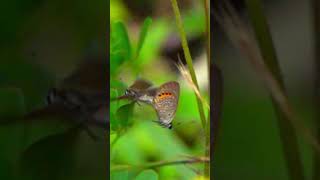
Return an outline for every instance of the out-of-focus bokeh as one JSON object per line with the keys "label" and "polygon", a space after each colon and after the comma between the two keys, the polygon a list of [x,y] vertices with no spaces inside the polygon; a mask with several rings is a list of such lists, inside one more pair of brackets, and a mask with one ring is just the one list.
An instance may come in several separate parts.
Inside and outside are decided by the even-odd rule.
{"label": "out-of-focus bokeh", "polygon": [[[35,118],[24,119],[24,116],[46,106],[46,96],[49,89],[60,85],[62,80],[72,74],[75,69],[84,61],[89,62],[97,60],[101,62],[106,62],[106,42],[108,1],[98,0],[93,2],[83,1],[56,1],[50,0],[28,1],[13,0],[13,1],[1,1],[0,24],[0,117],[0,179],[78,179],[105,179],[107,174],[106,165],[106,141],[92,141],[85,132],[72,128],[75,124],[59,121],[62,117],[54,117],[62,113],[56,112]],[[103,73],[107,76],[107,65]],[[90,76],[89,73],[82,76]],[[69,118],[63,117],[69,122]],[[103,83],[107,83],[106,78]]]}
{"label": "out-of-focus bokeh", "polygon": [[[138,78],[146,79],[152,82],[156,87],[168,81],[178,81],[180,85],[180,96],[176,115],[173,121],[173,128],[169,130],[152,121],[159,121],[155,111],[150,105],[142,104],[131,104],[129,100],[112,101],[110,105],[110,149],[111,179],[164,179],[168,180],[185,179],[203,179],[203,163],[180,163],[168,166],[149,167],[151,163],[166,162],[172,162],[187,159],[191,157],[204,157],[205,147],[205,133],[202,127],[197,106],[195,94],[181,75],[176,66],[179,55],[183,63],[185,63],[184,55],[181,46],[180,38],[172,9],[171,2],[159,0],[153,1],[143,0],[139,1],[111,0],[110,5],[111,35],[110,46],[110,98],[123,95],[126,89]],[[208,100],[208,83],[204,31],[205,33],[205,12],[201,1],[182,0],[178,1],[191,52],[201,91]],[[141,50],[138,49],[141,37],[145,37]],[[147,30],[146,36],[142,34],[143,30]],[[208,109],[205,109],[207,116]]]}
{"label": "out-of-focus bokeh", "polygon": [[[230,42],[222,32],[222,30],[216,23],[211,25],[213,32],[212,52],[214,57],[213,61],[217,62],[222,70],[224,78],[224,103],[218,138],[214,156],[213,169],[215,179],[224,180],[252,179],[266,180],[270,179],[277,180],[285,180],[289,179],[280,138],[276,115],[268,92],[255,70],[247,60]],[[314,130],[313,122],[314,114],[313,100],[314,90],[314,80],[315,76],[314,71],[314,41],[313,6],[312,1],[284,0],[277,1],[262,1],[263,6],[267,19],[280,64],[280,66],[290,101],[293,105],[297,118],[311,130]],[[311,180],[314,172],[320,169],[313,169],[314,153],[300,132],[297,133],[299,144],[299,152],[301,155],[305,179]],[[238,1],[238,9],[241,14],[241,18],[249,24],[247,12],[244,1]]]}

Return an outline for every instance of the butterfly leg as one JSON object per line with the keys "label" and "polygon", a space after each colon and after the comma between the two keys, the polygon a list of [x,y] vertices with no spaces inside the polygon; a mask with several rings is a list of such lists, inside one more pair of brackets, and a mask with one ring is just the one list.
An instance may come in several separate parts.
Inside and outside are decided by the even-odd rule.
{"label": "butterfly leg", "polygon": [[159,125],[164,128],[172,129],[172,125],[170,124],[168,125],[163,123],[159,121],[153,120],[153,122],[157,123]]}
{"label": "butterfly leg", "polygon": [[90,121],[91,117],[89,112],[86,107],[82,106],[79,106],[78,109],[79,109],[79,113],[83,114],[83,116],[81,118],[80,122],[78,122],[78,125],[79,127],[84,129],[90,138],[94,140],[95,141],[99,140],[99,137],[89,128],[88,121]]}

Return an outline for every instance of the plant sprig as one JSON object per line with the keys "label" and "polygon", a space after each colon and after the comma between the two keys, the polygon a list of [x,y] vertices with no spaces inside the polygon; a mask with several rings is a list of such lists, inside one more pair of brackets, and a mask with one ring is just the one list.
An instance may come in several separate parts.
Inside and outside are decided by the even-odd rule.
{"label": "plant sprig", "polygon": [[[177,23],[179,33],[180,35],[182,46],[189,71],[193,82],[197,88],[198,90],[199,88],[199,87],[196,76],[195,71],[193,67],[192,59],[188,45],[188,44],[185,31],[184,30],[181,16],[178,5],[176,0],[171,0],[171,2],[175,16],[176,20],[176,25]],[[197,95],[196,96],[198,108],[199,113],[203,128],[205,129],[206,121],[203,105],[200,98],[199,99]]]}

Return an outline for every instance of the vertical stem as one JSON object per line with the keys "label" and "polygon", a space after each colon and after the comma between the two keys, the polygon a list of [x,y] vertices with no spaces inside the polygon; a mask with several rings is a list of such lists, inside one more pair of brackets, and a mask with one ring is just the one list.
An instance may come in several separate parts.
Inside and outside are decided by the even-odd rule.
{"label": "vertical stem", "polygon": [[[211,58],[210,43],[210,15],[209,10],[210,4],[209,0],[203,0],[204,7],[206,20],[206,39],[207,37],[206,46],[207,59],[208,77],[208,89],[209,97],[211,97],[210,94],[210,86],[211,88],[210,81],[210,70],[211,72],[210,65]],[[211,128],[210,123],[210,112],[209,112],[207,117],[206,132],[206,138],[205,149],[206,147],[205,156],[207,157],[211,157],[210,154],[210,132]],[[206,163],[205,166],[205,175],[206,177],[210,177],[210,163]],[[210,101],[209,102],[210,104]]]}
{"label": "vertical stem", "polygon": [[[280,85],[284,93],[285,91],[284,83],[283,81],[276,54],[268,27],[266,18],[263,13],[263,9],[260,0],[246,0],[246,4],[248,9],[249,17],[253,26],[259,46],[264,62],[270,70],[273,75]],[[272,99],[276,114],[278,117],[278,123],[280,134],[280,138],[283,146],[282,146],[288,170],[289,178],[293,180],[304,180],[303,168],[300,156],[298,143],[296,134],[293,125],[285,118],[287,118],[281,110],[277,103]]]}
{"label": "vertical stem", "polygon": [[[212,82],[211,89],[210,88],[211,94],[210,111],[211,121],[207,128],[211,129],[211,131],[213,131],[209,144],[211,151],[212,155],[210,156],[214,158],[215,146],[218,132],[219,128],[219,121],[221,117],[223,100],[223,80],[221,72],[219,68],[213,63],[212,62],[210,69],[211,69],[210,76],[210,81]],[[210,160],[211,167],[214,163],[214,159],[212,158]],[[210,178],[214,177],[213,176],[212,174]]]}
{"label": "vertical stem", "polygon": [[[315,123],[317,134],[317,139],[320,140],[320,113],[319,109],[320,105],[320,91],[319,93],[320,87],[320,37],[318,33],[320,33],[320,2],[317,0],[312,0],[313,17],[314,27],[314,34],[315,38],[314,47],[314,58],[315,68],[314,95],[314,99]],[[320,157],[319,153],[315,152],[314,153],[314,159],[313,176],[313,180],[320,180],[320,170],[319,172],[320,166]]]}
{"label": "vertical stem", "polygon": [[[181,40],[184,53],[188,68],[190,72],[191,77],[193,82],[196,86],[199,90],[199,88],[195,73],[193,66],[192,59],[188,45],[185,31],[184,30],[182,20],[177,2],[176,0],[171,0],[171,2],[175,16],[176,20],[176,24],[177,24]],[[201,99],[200,99],[196,96],[197,103],[200,117],[202,124],[202,125],[205,130],[206,121],[204,113],[203,105],[202,104]]]}
{"label": "vertical stem", "polygon": [[[188,45],[185,31],[184,30],[182,20],[177,2],[176,0],[171,0],[171,2],[175,16],[177,25],[181,40],[185,58],[187,63],[188,68],[190,72],[191,77],[193,82],[199,91],[200,91],[195,72],[193,66],[192,59]],[[200,98],[195,93],[197,102],[198,108],[199,113],[203,128],[204,132],[207,133],[206,122],[206,120],[204,112],[203,105]],[[204,153],[207,155],[208,151],[206,145],[208,141],[208,136],[206,136],[205,151]],[[205,172],[206,175],[209,170],[209,166],[207,165],[205,165],[204,174]],[[209,49],[206,50],[209,52]],[[209,32],[210,31],[206,32],[209,33]]]}

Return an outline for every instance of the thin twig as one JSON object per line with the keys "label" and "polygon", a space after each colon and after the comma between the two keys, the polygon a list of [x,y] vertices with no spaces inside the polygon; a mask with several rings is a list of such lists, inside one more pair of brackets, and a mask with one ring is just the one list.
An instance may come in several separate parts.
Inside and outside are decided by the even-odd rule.
{"label": "thin twig", "polygon": [[192,78],[189,72],[182,63],[180,58],[178,55],[178,60],[179,60],[177,64],[176,65],[176,66],[179,70],[182,76],[186,81],[188,85],[192,88],[196,95],[206,107],[209,111],[210,109],[210,107],[206,100],[203,98],[200,92],[200,91],[197,86],[196,86],[192,80]]}
{"label": "thin twig", "polygon": [[192,158],[179,160],[167,161],[162,161],[140,165],[130,166],[132,165],[116,165],[113,167],[111,167],[111,171],[119,171],[137,169],[145,169],[156,168],[164,166],[168,166],[184,164],[204,163],[209,163],[210,161],[210,159],[206,157],[196,157]]}

